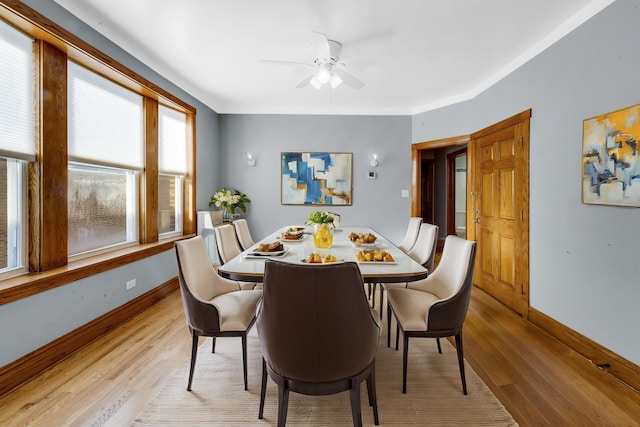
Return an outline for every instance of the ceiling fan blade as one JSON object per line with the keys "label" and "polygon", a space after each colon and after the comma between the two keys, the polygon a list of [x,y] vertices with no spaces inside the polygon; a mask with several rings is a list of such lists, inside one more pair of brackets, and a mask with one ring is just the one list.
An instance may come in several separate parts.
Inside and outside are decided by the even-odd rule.
{"label": "ceiling fan blade", "polygon": [[311,75],[302,80],[296,87],[297,88],[303,88],[309,85],[310,81],[312,80],[315,75],[316,74],[311,74]]}
{"label": "ceiling fan blade", "polygon": [[299,65],[307,67],[314,67],[314,65],[309,63],[299,62],[293,61],[271,60],[259,60],[260,63],[276,65],[284,65],[288,66],[293,65]]}
{"label": "ceiling fan blade", "polygon": [[364,87],[364,83],[356,77],[351,74],[346,72],[342,70],[336,69],[334,72],[342,79],[343,83],[355,89],[359,89],[363,87]]}
{"label": "ceiling fan blade", "polygon": [[331,57],[331,53],[329,43],[327,38],[325,34],[318,32],[312,32],[312,40],[315,58],[329,59]]}

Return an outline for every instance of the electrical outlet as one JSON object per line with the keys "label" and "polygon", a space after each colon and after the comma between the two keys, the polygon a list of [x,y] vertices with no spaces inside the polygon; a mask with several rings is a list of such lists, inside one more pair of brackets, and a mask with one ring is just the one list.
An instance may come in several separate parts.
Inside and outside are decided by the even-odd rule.
{"label": "electrical outlet", "polygon": [[135,287],[136,285],[136,279],[132,279],[132,280],[126,282],[126,290],[129,290]]}

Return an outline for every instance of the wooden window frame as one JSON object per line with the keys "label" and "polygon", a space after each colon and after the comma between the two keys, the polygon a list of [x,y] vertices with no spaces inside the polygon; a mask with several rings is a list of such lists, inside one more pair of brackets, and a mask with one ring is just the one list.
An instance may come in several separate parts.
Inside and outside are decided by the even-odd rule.
{"label": "wooden window frame", "polygon": [[[29,164],[29,273],[0,281],[0,305],[118,267],[172,249],[174,241],[195,234],[195,143],[196,109],[187,103],[111,58],[18,0],[3,0],[0,4],[0,18],[34,38],[38,47],[39,139],[38,162]],[[140,243],[136,245],[72,262],[68,262],[67,245],[68,234],[67,205],[67,62],[68,58],[144,97],[145,167],[140,179],[139,218]],[[184,178],[182,235],[159,241],[157,223],[158,199],[158,109],[159,103],[186,113],[190,143],[187,148],[187,171]]]}

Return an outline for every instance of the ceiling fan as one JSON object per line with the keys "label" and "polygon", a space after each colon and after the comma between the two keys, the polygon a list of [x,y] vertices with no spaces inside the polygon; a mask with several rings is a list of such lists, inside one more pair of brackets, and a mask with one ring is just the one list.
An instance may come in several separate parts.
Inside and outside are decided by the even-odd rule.
{"label": "ceiling fan", "polygon": [[323,85],[328,84],[334,89],[341,85],[342,83],[355,89],[359,89],[365,86],[363,82],[353,75],[345,71],[345,62],[340,60],[340,54],[343,46],[338,42],[333,40],[329,40],[325,34],[317,32],[313,32],[313,40],[312,40],[314,60],[310,63],[290,61],[268,60],[260,60],[260,62],[265,63],[281,65],[301,65],[314,69],[313,73],[308,76],[299,83],[296,87],[300,89],[310,85],[319,90]]}

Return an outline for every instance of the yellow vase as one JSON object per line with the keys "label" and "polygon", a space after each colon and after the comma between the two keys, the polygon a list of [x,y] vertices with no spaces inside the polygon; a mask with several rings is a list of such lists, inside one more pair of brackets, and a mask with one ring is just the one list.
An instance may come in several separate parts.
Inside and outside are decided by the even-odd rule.
{"label": "yellow vase", "polygon": [[330,225],[325,223],[326,224],[316,224],[314,234],[313,233],[314,246],[318,248],[330,248],[333,243],[333,229]]}

